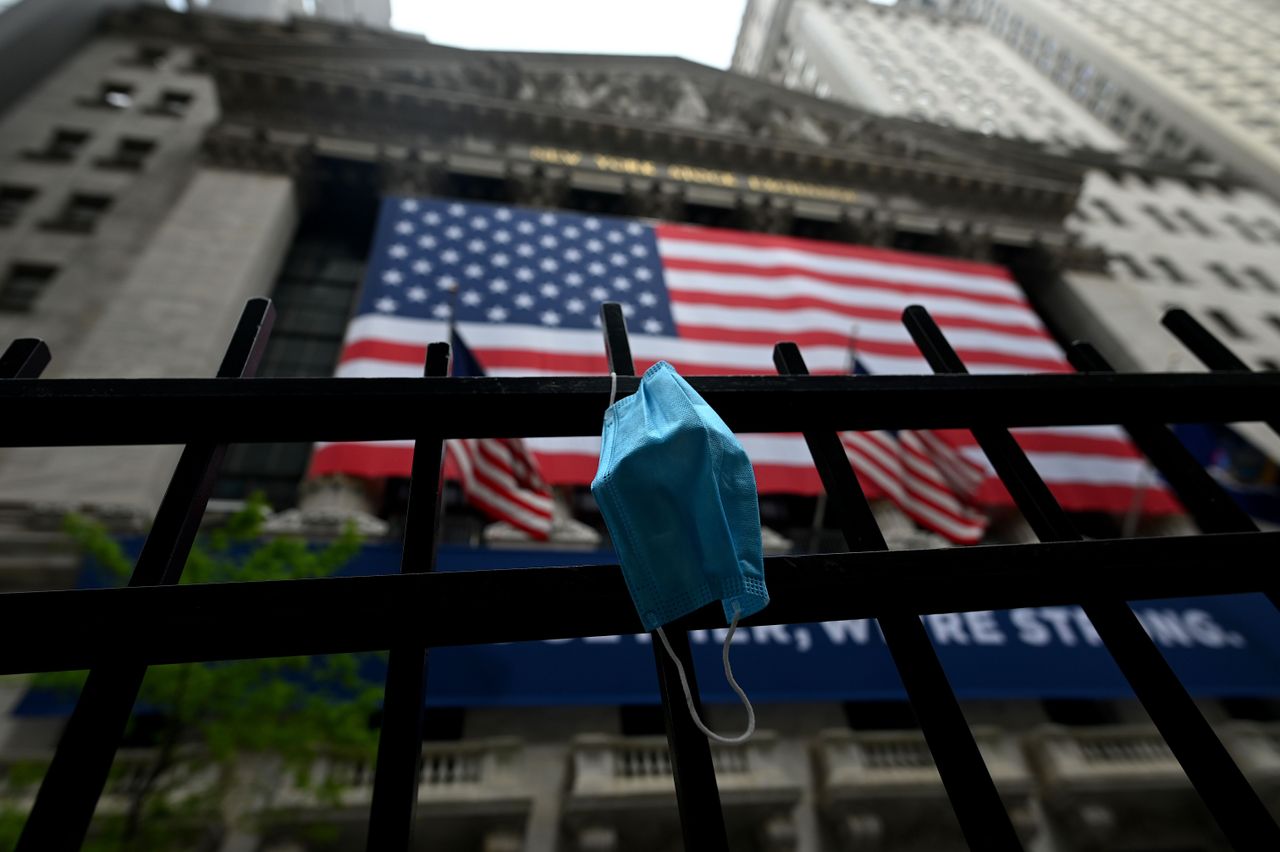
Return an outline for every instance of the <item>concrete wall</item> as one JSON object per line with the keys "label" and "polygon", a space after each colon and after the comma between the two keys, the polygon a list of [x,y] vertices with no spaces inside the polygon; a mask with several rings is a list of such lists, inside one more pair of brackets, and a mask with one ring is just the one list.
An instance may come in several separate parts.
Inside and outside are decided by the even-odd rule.
{"label": "concrete wall", "polygon": [[[113,299],[90,328],[64,368],[63,375],[122,378],[212,376],[246,299],[271,293],[273,281],[298,219],[292,181],[289,177],[205,169],[198,172]],[[178,455],[175,447],[15,449],[0,462],[0,502],[79,504],[150,514],[158,504]]]}

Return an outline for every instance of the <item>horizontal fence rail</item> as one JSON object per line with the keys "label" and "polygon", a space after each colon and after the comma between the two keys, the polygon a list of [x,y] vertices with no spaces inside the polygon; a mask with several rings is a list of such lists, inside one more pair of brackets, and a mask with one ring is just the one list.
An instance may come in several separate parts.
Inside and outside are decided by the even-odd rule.
{"label": "horizontal fence rail", "polygon": [[[27,592],[0,595],[0,673],[85,668],[109,656],[136,656],[149,664],[385,649],[399,643],[439,646],[538,640],[644,632],[617,566],[591,565],[138,588]],[[1259,589],[1261,564],[1280,550],[1280,531],[1162,538],[983,546],[966,548],[768,557],[764,564],[771,605],[741,623],[745,626],[871,618],[900,609],[920,614],[1072,604],[1097,593],[1128,600],[1243,593]],[[683,630],[724,627],[723,611],[711,606],[675,623]],[[162,647],[150,641],[144,615],[158,631],[170,631]],[[77,624],[77,630],[53,629],[54,624]],[[529,600],[539,601],[538,613],[529,613]]]}
{"label": "horizontal fence rail", "polygon": [[[412,439],[419,418],[448,410],[443,437],[517,437],[598,435],[610,390],[608,377],[472,378],[253,379],[8,380],[0,384],[0,410],[23,412],[0,423],[0,446],[180,444],[195,441],[256,442]],[[935,376],[694,376],[686,378],[735,432],[1013,427],[1107,424],[1128,421],[1174,423],[1205,421],[1207,414],[1216,422],[1280,419],[1280,373],[1170,374],[939,375]],[[639,378],[618,376],[618,398],[636,392]]]}
{"label": "horizontal fence rail", "polygon": [[[619,398],[638,389],[620,306],[604,306],[602,375],[589,377],[447,378],[448,345],[432,345],[423,379],[250,379],[272,322],[269,302],[249,304],[217,379],[38,380],[51,355],[39,340],[16,340],[0,358],[0,446],[187,445],[129,588],[0,593],[0,674],[94,669],[80,702],[23,835],[21,849],[75,849],[83,837],[145,667],[156,664],[391,650],[368,834],[369,850],[406,850],[412,845],[428,649],[436,647],[643,633],[618,565],[435,572],[443,441],[447,438],[599,435],[614,373]],[[1215,372],[1208,374],[1119,374],[1087,343],[1072,348],[1077,374],[971,376],[924,309],[911,308],[903,321],[937,376],[808,376],[798,347],[782,343],[774,352],[778,376],[689,377],[690,382],[736,432],[804,432],[847,547],[858,552],[770,557],[764,562],[772,603],[744,626],[878,618],[970,849],[1019,851],[1022,847],[919,616],[937,613],[1069,605],[1082,606],[1236,850],[1280,849],[1280,832],[1125,602],[1274,590],[1266,570],[1280,548],[1280,532],[1260,532],[1166,428],[1175,423],[1259,421],[1280,425],[1280,374],[1253,372],[1188,314],[1171,311],[1165,324]],[[176,586],[226,444],[241,442],[415,439],[410,509],[398,575]],[[971,429],[1041,543],[890,552],[836,434],[840,430]],[[1012,427],[1121,424],[1179,497],[1204,535],[1141,539],[1083,540],[1008,431]],[[655,657],[686,850],[720,852],[729,846],[709,747],[695,731],[666,656]],[[724,627],[723,611],[713,604],[673,623],[669,632],[699,702],[686,631]]]}

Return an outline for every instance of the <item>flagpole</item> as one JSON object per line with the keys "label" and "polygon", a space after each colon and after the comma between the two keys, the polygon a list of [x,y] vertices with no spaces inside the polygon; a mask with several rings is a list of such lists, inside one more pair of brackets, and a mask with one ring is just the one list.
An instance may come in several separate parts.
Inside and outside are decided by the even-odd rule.
{"label": "flagpole", "polygon": [[[824,487],[817,496],[811,528],[809,548],[810,552],[817,552],[828,502],[828,496]],[[858,333],[858,324],[854,323],[851,327],[849,338],[847,367],[845,372],[852,375],[855,371],[856,355],[856,344]]]}
{"label": "flagpole", "polygon": [[[1134,486],[1135,492],[1128,510],[1122,523],[1121,534],[1123,538],[1130,538],[1135,536],[1150,485],[1155,484],[1154,480],[1150,480],[1150,469],[1144,458],[1143,463],[1138,472]],[[1172,372],[1181,360],[1181,352],[1173,351],[1167,357],[1165,372]]]}

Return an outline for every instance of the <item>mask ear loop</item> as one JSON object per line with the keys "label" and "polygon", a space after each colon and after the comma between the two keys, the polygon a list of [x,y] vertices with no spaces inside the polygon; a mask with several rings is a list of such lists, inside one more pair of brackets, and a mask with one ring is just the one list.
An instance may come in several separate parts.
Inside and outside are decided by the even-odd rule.
{"label": "mask ear loop", "polygon": [[726,679],[745,707],[748,717],[747,728],[743,734],[733,737],[729,737],[718,734],[707,728],[697,714],[684,668],[674,652],[662,628],[658,627],[656,631],[661,641],[677,670],[692,720],[700,731],[713,741],[730,745],[743,743],[750,739],[755,730],[755,720],[754,711],[748,697],[733,676],[729,659],[730,644],[737,627],[740,616],[740,609],[735,605],[734,614],[723,647],[723,661]]}
{"label": "mask ear loop", "polygon": [[611,386],[608,407],[611,407],[614,403],[616,398],[617,384],[617,376],[616,372],[611,372]]}

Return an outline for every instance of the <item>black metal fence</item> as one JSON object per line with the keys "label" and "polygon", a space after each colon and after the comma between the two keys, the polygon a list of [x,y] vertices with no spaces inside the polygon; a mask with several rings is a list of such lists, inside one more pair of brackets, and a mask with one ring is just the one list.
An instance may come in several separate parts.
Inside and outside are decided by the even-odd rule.
{"label": "black metal fence", "polygon": [[[598,433],[610,390],[609,377],[447,378],[448,345],[430,345],[422,379],[253,379],[274,314],[266,299],[248,304],[215,380],[37,380],[50,355],[39,341],[16,341],[0,359],[0,446],[186,444],[127,588],[0,594],[0,674],[91,669],[27,821],[19,850],[76,850],[83,840],[148,664],[381,650],[391,651],[367,844],[371,851],[406,849],[411,840],[429,647],[634,633],[642,629],[616,565],[434,573],[444,439],[455,437],[586,435]],[[913,306],[903,318],[935,376],[809,376],[797,346],[782,342],[774,350],[778,376],[694,377],[689,380],[735,431],[803,431],[850,552],[766,559],[772,605],[743,623],[761,625],[874,617],[878,620],[970,849],[986,851],[1023,848],[919,618],[920,614],[1079,603],[1235,850],[1280,850],[1280,830],[1125,601],[1262,591],[1280,606],[1268,569],[1276,564],[1280,533],[1261,532],[1169,432],[1166,423],[1260,421],[1280,427],[1280,373],[1254,374],[1187,313],[1171,311],[1164,323],[1214,371],[1209,374],[1118,374],[1086,343],[1071,349],[1076,375],[971,375],[926,312]],[[401,569],[399,575],[177,586],[227,444],[236,442],[407,439],[416,440]],[[841,430],[970,428],[1041,543],[890,553],[836,434]],[[1084,541],[1008,431],[1011,427],[1118,423],[1160,471],[1205,536]],[[669,658],[655,654],[686,850],[708,852],[729,848],[708,741],[694,727]],[[603,307],[607,360],[623,395],[637,385],[620,306]],[[697,692],[686,630],[720,626],[719,609],[711,606],[681,620],[667,633]]]}

